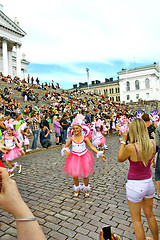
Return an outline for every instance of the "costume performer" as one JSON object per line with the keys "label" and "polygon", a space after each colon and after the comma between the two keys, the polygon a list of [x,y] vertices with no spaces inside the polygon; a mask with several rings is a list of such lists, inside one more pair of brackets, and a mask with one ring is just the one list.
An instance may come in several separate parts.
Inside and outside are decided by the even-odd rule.
{"label": "costume performer", "polygon": [[[73,134],[71,137],[64,146],[62,150],[62,155],[66,154],[66,162],[63,171],[67,173],[67,175],[71,176],[73,177],[75,194],[73,196],[78,197],[80,191],[82,188],[85,192],[85,197],[89,197],[90,184],[89,183],[89,177],[93,172],[94,162],[94,158],[93,153],[86,149],[86,143],[90,149],[94,152],[97,153],[97,157],[101,156],[104,161],[107,161],[105,156],[102,151],[100,152],[92,145],[88,137],[87,136],[82,134],[83,125],[83,121],[84,117],[80,114],[78,114],[76,118],[73,120],[72,124]],[[84,180],[84,184],[82,187],[79,183],[79,178],[83,178]],[[72,143],[72,150],[70,153],[69,147]]]}
{"label": "costume performer", "polygon": [[96,123],[94,132],[93,133],[92,143],[95,147],[99,148],[99,150],[103,149],[103,147],[106,149],[108,149],[106,144],[106,140],[104,132],[104,123],[99,119]]}
{"label": "costume performer", "polygon": [[10,172],[10,176],[14,176],[14,174],[13,172],[16,167],[18,168],[18,173],[21,173],[21,165],[18,165],[17,161],[16,163],[10,162],[17,158],[21,156],[21,154],[25,155],[24,151],[22,150],[20,144],[19,144],[17,139],[14,134],[13,127],[13,125],[9,124],[7,127],[7,133],[6,131],[0,142],[0,144],[4,141],[3,153],[4,151],[5,153],[3,157],[3,160],[7,162],[6,163],[9,169],[8,168],[8,172]]}

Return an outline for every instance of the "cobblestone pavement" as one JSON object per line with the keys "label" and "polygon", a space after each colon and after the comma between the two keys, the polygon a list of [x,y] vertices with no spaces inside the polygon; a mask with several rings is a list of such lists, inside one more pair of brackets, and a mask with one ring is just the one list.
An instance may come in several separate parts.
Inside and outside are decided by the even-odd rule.
{"label": "cobblestone pavement", "polygon": [[[73,198],[73,185],[72,178],[68,177],[62,170],[66,159],[60,155],[61,147],[54,147],[50,149],[32,153],[20,158],[20,161],[22,165],[22,172],[19,176],[17,172],[14,177],[24,200],[37,218],[48,240],[60,239],[66,239],[70,240],[74,239],[81,240],[89,240],[93,239],[98,240],[101,227],[110,224],[113,232],[120,236],[124,240],[131,240],[135,239],[132,222],[126,201],[125,192],[125,186],[128,168],[128,161],[121,163],[117,163],[117,157],[119,146],[118,136],[112,136],[107,138],[108,150],[105,151],[109,162],[105,162],[101,159],[96,159],[95,161],[94,174],[90,178],[90,182],[92,189],[89,198],[85,199],[83,191],[77,199]],[[12,216],[0,210],[0,240],[12,240],[16,239],[16,232],[15,223]],[[160,206],[158,201],[154,199],[154,211],[159,227],[160,225]],[[143,214],[142,215],[142,219],[145,231],[147,236],[151,236],[147,223]],[[154,169],[152,168],[153,177],[154,175]]]}

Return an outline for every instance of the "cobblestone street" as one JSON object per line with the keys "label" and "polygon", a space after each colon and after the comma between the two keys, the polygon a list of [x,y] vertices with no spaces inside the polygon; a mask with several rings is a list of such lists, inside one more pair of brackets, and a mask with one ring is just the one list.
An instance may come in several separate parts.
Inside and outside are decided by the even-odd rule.
{"label": "cobblestone street", "polygon": [[[20,175],[16,172],[15,176],[12,178],[16,180],[21,194],[24,200],[37,218],[48,240],[55,240],[53,239],[63,240],[67,239],[70,240],[74,239],[81,240],[98,240],[101,227],[110,224],[113,232],[120,236],[122,240],[131,240],[135,239],[132,223],[125,196],[125,186],[129,164],[128,161],[121,163],[117,163],[117,157],[120,144],[117,136],[112,136],[107,138],[108,150],[105,150],[108,162],[104,162],[101,158],[97,159],[95,158],[94,174],[90,178],[91,190],[89,198],[84,198],[84,193],[81,191],[79,198],[73,198],[73,183],[72,178],[68,177],[62,170],[65,162],[65,157],[60,156],[61,146],[50,148],[52,149],[38,151],[27,155],[19,159],[22,165],[22,172]],[[16,225],[11,215],[0,210],[1,221],[0,228],[0,240],[15,240],[17,235],[16,230]],[[160,225],[160,205],[158,201],[154,199],[154,211],[159,227]],[[151,236],[147,223],[143,214],[142,215],[142,219],[146,234],[146,236]],[[154,178],[154,169],[152,166],[152,174]]]}

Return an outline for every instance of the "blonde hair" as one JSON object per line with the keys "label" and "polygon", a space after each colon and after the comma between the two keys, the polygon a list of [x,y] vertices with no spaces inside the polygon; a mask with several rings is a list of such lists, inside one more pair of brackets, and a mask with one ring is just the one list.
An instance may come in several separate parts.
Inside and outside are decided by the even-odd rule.
{"label": "blonde hair", "polygon": [[130,143],[135,143],[137,142],[139,146],[139,151],[140,159],[143,163],[146,166],[148,163],[149,157],[153,146],[151,140],[150,141],[148,130],[146,124],[144,120],[139,118],[135,118],[129,125],[129,133]]}

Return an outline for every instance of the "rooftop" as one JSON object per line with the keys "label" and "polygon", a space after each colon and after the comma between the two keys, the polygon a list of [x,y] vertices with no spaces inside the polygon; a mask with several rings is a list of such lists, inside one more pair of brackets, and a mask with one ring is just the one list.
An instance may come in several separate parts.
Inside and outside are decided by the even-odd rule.
{"label": "rooftop", "polygon": [[122,70],[116,73],[118,74],[122,74],[130,72],[144,70],[152,68],[156,68],[159,73],[159,66],[155,61],[154,63],[149,65],[141,66],[135,68],[125,69],[122,68]]}

